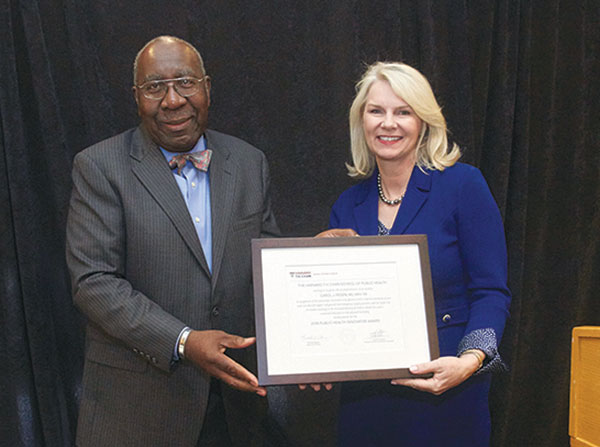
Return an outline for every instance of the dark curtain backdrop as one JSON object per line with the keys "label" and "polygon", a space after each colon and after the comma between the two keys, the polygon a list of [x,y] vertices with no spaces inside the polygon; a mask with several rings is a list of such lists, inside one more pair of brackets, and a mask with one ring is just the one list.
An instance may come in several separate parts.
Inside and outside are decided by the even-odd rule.
{"label": "dark curtain backdrop", "polygon": [[[76,422],[83,349],[82,318],[72,306],[64,257],[64,235],[72,156],[85,147],[138,123],[131,91],[131,64],[136,51],[149,39],[164,32],[186,38],[200,49],[214,84],[209,126],[245,139],[263,149],[271,164],[274,208],[285,235],[309,236],[327,227],[330,205],[351,182],[343,169],[348,157],[347,113],[355,84],[366,63],[381,59],[404,61],[420,69],[430,80],[444,110],[454,140],[464,148],[464,160],[482,168],[504,217],[509,251],[510,284],[514,294],[511,319],[501,347],[511,371],[495,379],[491,401],[494,446],[567,446],[570,330],[580,324],[600,325],[600,209],[599,154],[600,104],[600,0],[498,0],[308,1],[286,0],[269,2],[236,1],[0,0],[0,230],[0,445],[5,446],[71,446]],[[303,414],[290,412],[294,391],[276,394],[280,424],[295,439],[302,431]]]}

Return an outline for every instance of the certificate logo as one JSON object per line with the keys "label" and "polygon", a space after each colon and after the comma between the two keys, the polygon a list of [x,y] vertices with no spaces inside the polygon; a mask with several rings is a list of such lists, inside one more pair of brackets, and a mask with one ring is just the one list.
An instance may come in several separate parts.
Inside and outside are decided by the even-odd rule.
{"label": "certificate logo", "polygon": [[311,271],[302,271],[298,272],[294,271],[290,271],[289,274],[291,278],[310,278],[313,276]]}

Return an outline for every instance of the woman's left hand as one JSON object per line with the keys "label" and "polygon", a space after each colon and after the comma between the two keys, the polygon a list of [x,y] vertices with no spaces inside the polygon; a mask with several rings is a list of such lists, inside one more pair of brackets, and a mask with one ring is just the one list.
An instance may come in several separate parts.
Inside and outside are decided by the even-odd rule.
{"label": "woman's left hand", "polygon": [[479,368],[479,363],[476,357],[471,355],[466,355],[462,357],[441,357],[433,361],[412,366],[410,368],[411,373],[416,374],[424,374],[433,373],[432,378],[419,378],[397,379],[392,380],[392,385],[403,385],[417,390],[439,395],[463,382],[473,374]]}

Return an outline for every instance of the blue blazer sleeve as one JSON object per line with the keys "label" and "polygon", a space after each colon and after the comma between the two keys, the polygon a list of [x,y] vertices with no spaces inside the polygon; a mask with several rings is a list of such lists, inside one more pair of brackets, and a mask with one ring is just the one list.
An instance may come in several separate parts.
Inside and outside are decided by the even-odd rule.
{"label": "blue blazer sleeve", "polygon": [[499,210],[485,181],[479,170],[473,169],[473,175],[465,176],[460,193],[460,198],[457,210],[458,238],[463,266],[466,275],[465,279],[470,300],[470,315],[465,333],[478,329],[493,328],[499,341],[502,336],[509,309],[511,296],[507,286],[507,253],[503,226]]}

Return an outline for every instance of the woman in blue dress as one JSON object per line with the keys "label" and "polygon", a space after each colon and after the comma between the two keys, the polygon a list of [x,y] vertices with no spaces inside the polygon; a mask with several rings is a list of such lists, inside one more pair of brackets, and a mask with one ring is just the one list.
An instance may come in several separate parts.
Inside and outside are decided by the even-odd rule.
{"label": "woman in blue dress", "polygon": [[510,295],[507,285],[506,247],[502,222],[498,208],[480,171],[474,167],[457,162],[461,154],[458,146],[448,147],[446,123],[429,83],[421,73],[406,64],[378,62],[369,67],[357,85],[357,93],[350,111],[352,164],[347,166],[350,176],[362,181],[341,194],[331,210],[330,228],[351,228],[360,235],[427,234],[438,330],[440,358],[410,368],[416,374],[432,373],[432,377],[349,383],[343,383],[338,434],[339,446],[441,446],[480,447],[489,445],[490,423],[488,400],[491,372],[505,368],[497,349],[509,313]]}

